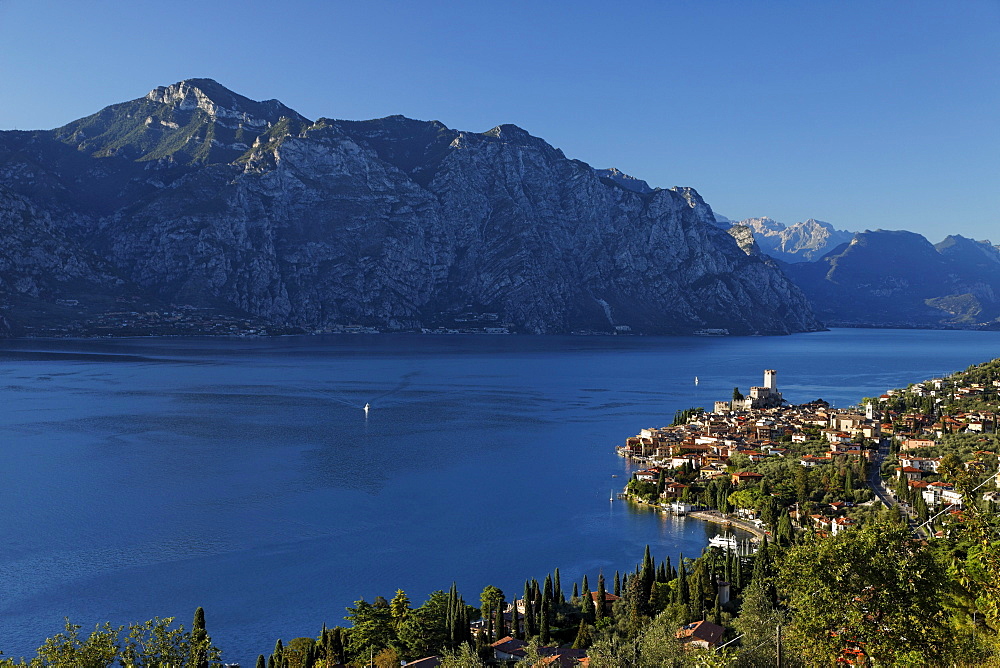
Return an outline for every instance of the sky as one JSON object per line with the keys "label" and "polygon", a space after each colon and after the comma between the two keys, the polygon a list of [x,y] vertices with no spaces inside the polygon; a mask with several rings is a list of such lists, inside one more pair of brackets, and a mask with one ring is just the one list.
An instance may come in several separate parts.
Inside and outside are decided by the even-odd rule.
{"label": "sky", "polygon": [[707,0],[610,3],[606,0],[484,2],[285,0],[281,3],[253,1],[0,0],[0,129],[50,129],[185,78],[208,77],[251,99],[277,99],[309,118],[365,119],[400,114],[478,133],[511,122],[597,168],[616,167],[657,187],[694,186],[718,214],[734,219],[767,216],[788,224],[814,217],[846,230],[909,229],[936,241],[951,233],[1000,243],[1000,0],[825,0]]}

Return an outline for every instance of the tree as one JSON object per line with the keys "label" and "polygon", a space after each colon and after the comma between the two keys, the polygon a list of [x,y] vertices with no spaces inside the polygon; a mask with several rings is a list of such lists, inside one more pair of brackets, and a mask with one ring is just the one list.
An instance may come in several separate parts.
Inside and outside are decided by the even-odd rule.
{"label": "tree", "polygon": [[452,651],[450,650],[443,652],[440,659],[442,668],[486,668],[482,660],[473,650],[469,644],[461,644],[457,650]]}
{"label": "tree", "polygon": [[352,624],[348,647],[349,656],[356,659],[376,653],[390,645],[397,638],[388,604],[384,605],[377,605],[361,599],[354,603],[354,607],[348,607],[345,619],[350,620]]}
{"label": "tree", "polygon": [[271,657],[276,668],[282,668],[283,660],[284,656],[284,648],[281,638],[277,639],[275,647]]}
{"label": "tree", "polygon": [[938,467],[937,472],[943,480],[951,482],[955,481],[964,470],[964,465],[960,456],[953,452],[946,454],[942,457]]}
{"label": "tree", "polygon": [[192,668],[208,668],[209,663],[208,650],[211,644],[206,630],[204,609],[200,606],[196,609],[192,625],[192,635],[191,664]]}
{"label": "tree", "polygon": [[576,637],[572,646],[575,649],[585,649],[590,645],[591,641],[590,635],[586,621],[581,618]]}
{"label": "tree", "polygon": [[533,590],[530,581],[526,581],[525,585],[523,601],[525,610],[524,623],[524,635],[526,639],[530,638],[537,634],[537,626],[535,620],[533,601]]}
{"label": "tree", "polygon": [[395,594],[389,605],[390,613],[395,627],[398,628],[410,610],[410,602],[403,589],[397,589]]}
{"label": "tree", "polygon": [[[217,647],[213,646],[207,636],[201,637],[195,644],[194,633],[187,633],[182,626],[172,628],[173,618],[155,618],[146,622],[129,624],[128,635],[124,638],[119,661],[125,666],[139,666],[182,665],[188,661],[196,644],[201,651],[200,655],[207,659],[209,666],[220,661],[221,652]],[[200,628],[204,631],[204,619],[203,614],[200,621]]]}
{"label": "tree", "polygon": [[400,665],[400,658],[398,652],[392,647],[384,649],[374,656],[374,663],[376,668],[398,668]]}
{"label": "tree", "polygon": [[406,658],[417,659],[439,653],[450,641],[449,617],[449,595],[441,590],[437,590],[419,607],[410,611],[400,625],[397,634],[399,642],[405,650]]}
{"label": "tree", "polygon": [[735,401],[741,401],[744,399],[744,395],[741,392],[738,386],[733,388],[732,399]]}
{"label": "tree", "polygon": [[266,668],[266,662],[264,657],[262,654],[258,656],[256,663],[256,668]]}
{"label": "tree", "polygon": [[941,657],[945,631],[943,604],[946,583],[943,570],[926,547],[916,540],[905,525],[875,520],[859,528],[802,544],[790,549],[780,565],[779,576],[780,589],[787,596],[792,615],[788,636],[789,643],[798,649],[806,663],[813,665],[831,665],[849,644],[858,644],[875,663],[889,665],[910,660],[937,663]]}
{"label": "tree", "polygon": [[595,603],[595,622],[600,623],[605,617],[606,593],[605,582],[602,572],[599,576],[599,581],[597,595],[597,599]]}
{"label": "tree", "polygon": [[483,590],[480,596],[481,606],[481,612],[484,619],[488,617],[504,598],[503,592],[498,587],[491,585],[487,585]]}
{"label": "tree", "polygon": [[72,624],[66,619],[64,632],[47,639],[37,651],[40,664],[31,663],[35,665],[52,666],[72,666],[82,668],[105,668],[110,665],[118,655],[120,647],[119,636],[123,627],[114,628],[107,623],[100,626],[95,626],[95,630],[85,639],[81,640],[79,633],[80,626]]}

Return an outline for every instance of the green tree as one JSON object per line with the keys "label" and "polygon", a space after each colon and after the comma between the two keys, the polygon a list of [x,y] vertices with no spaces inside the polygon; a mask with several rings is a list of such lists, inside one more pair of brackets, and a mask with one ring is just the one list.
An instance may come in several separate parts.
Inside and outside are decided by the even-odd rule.
{"label": "green tree", "polygon": [[199,606],[195,612],[192,627],[192,635],[191,664],[192,668],[208,668],[209,662],[208,648],[212,645],[206,629],[204,609]]}
{"label": "green tree", "polygon": [[606,594],[605,581],[603,573],[599,574],[599,579],[597,595],[597,599],[595,603],[595,623],[598,624],[605,619]]}
{"label": "green tree", "polygon": [[937,473],[946,481],[953,482],[959,478],[960,474],[964,472],[964,465],[961,457],[953,452],[951,452],[944,455],[939,463]]}
{"label": "green tree", "polygon": [[388,605],[377,605],[361,599],[354,603],[354,607],[348,607],[345,618],[352,623],[348,646],[348,654],[355,660],[377,653],[391,644],[396,638],[392,617]]}
{"label": "green tree", "polygon": [[411,609],[409,600],[405,593],[402,589],[397,589],[395,594],[389,605],[390,611],[394,626],[398,628]]}
{"label": "green tree", "polygon": [[448,650],[442,653],[439,665],[443,668],[486,668],[484,663],[467,642],[462,644],[455,650]]}
{"label": "green tree", "polygon": [[501,589],[492,585],[488,585],[483,590],[480,596],[481,606],[481,613],[484,619],[488,617],[494,610],[497,605],[504,599],[504,595]]}
{"label": "green tree", "polygon": [[114,628],[108,623],[99,626],[85,639],[81,639],[79,633],[80,626],[71,624],[68,618],[65,622],[65,631],[47,639],[37,651],[37,660],[32,662],[33,665],[50,666],[72,666],[82,668],[106,668],[111,665],[120,652],[119,636],[123,627]]}
{"label": "green tree", "polygon": [[788,641],[810,665],[829,665],[839,657],[847,643],[859,643],[870,658],[881,665],[921,659],[935,663],[940,658],[945,634],[943,599],[946,583],[943,570],[927,548],[913,537],[906,526],[874,520],[857,529],[802,544],[790,549],[780,566],[779,584],[792,612]]}
{"label": "green tree", "polygon": [[412,660],[421,658],[438,653],[449,644],[449,595],[441,590],[437,590],[419,607],[410,611],[401,623],[398,630],[398,639],[405,651],[406,657]]}

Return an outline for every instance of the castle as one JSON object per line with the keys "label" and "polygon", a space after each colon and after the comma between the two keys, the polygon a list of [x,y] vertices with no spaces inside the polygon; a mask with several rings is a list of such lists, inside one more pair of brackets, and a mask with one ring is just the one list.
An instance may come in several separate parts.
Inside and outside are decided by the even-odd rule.
{"label": "castle", "polygon": [[715,401],[714,411],[719,412],[774,408],[780,407],[784,402],[782,394],[776,390],[776,370],[764,370],[764,386],[755,386],[750,388],[749,394],[742,399],[734,399],[728,402],[724,401]]}

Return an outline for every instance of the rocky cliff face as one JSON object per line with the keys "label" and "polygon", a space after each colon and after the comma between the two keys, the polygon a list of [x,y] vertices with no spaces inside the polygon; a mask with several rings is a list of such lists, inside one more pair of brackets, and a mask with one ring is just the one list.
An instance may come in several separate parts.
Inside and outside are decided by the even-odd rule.
{"label": "rocky cliff face", "polygon": [[[549,333],[577,330],[683,333],[706,327],[723,327],[734,333],[786,333],[820,328],[802,294],[771,264],[743,250],[715,221],[711,209],[692,188],[655,189],[616,170],[595,170],[515,126],[503,125],[484,133],[468,133],[398,116],[369,121],[307,120],[276,101],[252,102],[208,80],[191,80],[166,87],[50,132],[0,133],[0,180],[41,229],[51,229],[64,247],[36,246],[27,257],[37,272],[75,275],[102,289],[138,294],[167,303],[233,308],[270,322],[313,330],[355,323],[389,329],[411,329],[436,325],[463,313],[488,314],[522,332]],[[8,297],[21,291],[17,280],[30,269],[0,265],[1,284]],[[73,297],[72,281],[61,281],[51,296]],[[0,218],[5,230],[16,223],[9,217]]]}

